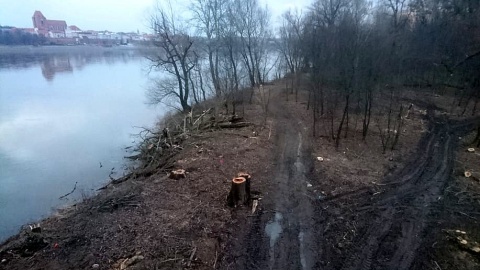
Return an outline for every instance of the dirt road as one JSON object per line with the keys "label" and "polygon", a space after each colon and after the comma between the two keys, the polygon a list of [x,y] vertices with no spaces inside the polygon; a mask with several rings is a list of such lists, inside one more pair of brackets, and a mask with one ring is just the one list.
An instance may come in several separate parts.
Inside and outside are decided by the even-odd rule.
{"label": "dirt road", "polygon": [[316,259],[316,242],[317,238],[313,216],[314,212],[312,202],[312,195],[308,193],[311,186],[309,175],[312,169],[311,156],[308,137],[305,133],[304,123],[295,118],[276,101],[271,110],[271,115],[275,120],[275,145],[277,145],[275,152],[274,168],[272,176],[271,196],[265,196],[262,202],[264,211],[257,215],[252,227],[244,240],[245,256],[236,259],[236,269],[315,269]]}
{"label": "dirt road", "polygon": [[[304,122],[282,106],[282,102],[278,98],[271,109],[276,128],[275,143],[278,147],[275,152],[275,163],[274,178],[269,192],[262,203],[264,210],[257,215],[249,232],[243,240],[244,255],[236,259],[236,269],[411,269],[422,269],[422,261],[427,260],[417,254],[425,239],[427,225],[435,218],[431,214],[436,202],[442,199],[445,187],[451,176],[454,164],[454,151],[459,137],[472,130],[479,119],[459,121],[450,121],[443,117],[434,117],[431,109],[428,114],[429,128],[419,142],[416,150],[405,166],[387,177],[381,179],[370,189],[357,192],[350,192],[343,197],[320,200],[310,187],[312,182],[321,183],[321,177],[312,173],[312,162],[313,158],[310,148],[311,141]],[[334,208],[335,215],[327,214]],[[347,240],[348,233],[354,236]]]}

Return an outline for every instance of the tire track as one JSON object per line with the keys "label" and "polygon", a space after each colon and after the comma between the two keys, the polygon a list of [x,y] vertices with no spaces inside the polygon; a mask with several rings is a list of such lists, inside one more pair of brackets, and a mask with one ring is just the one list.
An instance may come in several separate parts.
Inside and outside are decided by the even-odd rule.
{"label": "tire track", "polygon": [[472,119],[461,121],[448,121],[444,119],[432,119],[429,130],[419,142],[416,153],[409,163],[400,171],[384,180],[385,191],[373,202],[361,208],[371,209],[370,217],[362,217],[366,220],[372,220],[365,225],[366,233],[356,238],[353,249],[348,252],[342,269],[410,269],[415,259],[416,252],[423,243],[423,236],[432,208],[437,200],[441,197],[453,170],[454,156],[454,150],[457,143],[456,137],[461,136],[474,128],[479,119]]}
{"label": "tire track", "polygon": [[[308,137],[301,132],[305,129],[297,118],[282,107],[282,102],[278,101],[271,109],[275,123],[275,134],[274,139],[277,146],[274,152],[276,166],[272,173],[271,186],[269,192],[270,196],[265,197],[262,201],[264,206],[269,214],[263,213],[257,220],[249,233],[243,241],[243,246],[249,247],[256,252],[249,252],[240,264],[236,264],[236,269],[291,269],[306,270],[315,269],[317,255],[314,210],[311,200],[308,194],[309,173],[312,168],[311,155]],[[259,238],[263,239],[260,243]]]}

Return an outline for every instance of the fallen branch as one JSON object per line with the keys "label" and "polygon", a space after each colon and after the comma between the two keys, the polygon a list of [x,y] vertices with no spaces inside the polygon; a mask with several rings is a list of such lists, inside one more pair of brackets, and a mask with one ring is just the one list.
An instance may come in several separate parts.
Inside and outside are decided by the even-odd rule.
{"label": "fallen branch", "polygon": [[126,181],[132,177],[133,176],[134,176],[133,172],[131,172],[124,176],[117,179],[111,180],[111,182],[110,182],[104,186],[97,189],[97,190],[101,190],[105,189],[110,186],[113,185],[119,184]]}
{"label": "fallen branch", "polygon": [[77,186],[77,182],[75,182],[74,189],[73,187],[72,191],[58,198],[61,199],[62,199],[70,195],[75,191]]}
{"label": "fallen branch", "polygon": [[208,113],[210,113],[211,109],[211,108],[207,110],[199,116],[198,117],[193,123],[193,126],[195,126],[199,120],[200,120]]}
{"label": "fallen branch", "polygon": [[170,258],[172,259],[167,259],[159,262],[159,264],[162,264],[167,262],[174,261],[182,260],[184,258]]}
{"label": "fallen branch", "polygon": [[229,135],[233,135],[242,137],[246,138],[250,138],[250,136],[244,134],[236,133],[228,132],[224,132],[221,134]]}
{"label": "fallen branch", "polygon": [[189,259],[189,261],[187,265],[189,267],[190,267],[195,255],[196,251],[197,251],[197,247],[194,247],[194,248]]}
{"label": "fallen branch", "polygon": [[241,122],[235,123],[229,122],[225,122],[223,123],[219,123],[217,124],[219,128],[239,128],[246,127],[252,125],[252,123],[248,122]]}

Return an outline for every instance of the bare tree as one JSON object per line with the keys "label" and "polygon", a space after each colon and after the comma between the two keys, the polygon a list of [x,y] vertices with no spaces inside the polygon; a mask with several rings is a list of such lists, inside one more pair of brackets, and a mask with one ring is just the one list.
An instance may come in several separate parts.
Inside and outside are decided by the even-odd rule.
{"label": "bare tree", "polygon": [[240,52],[245,67],[248,73],[251,87],[253,87],[257,84],[262,83],[264,79],[261,73],[260,64],[265,59],[267,42],[271,35],[269,24],[270,15],[268,9],[259,6],[258,0],[248,0],[244,1],[233,1],[230,6],[229,16],[231,17],[230,22],[234,24],[237,36],[238,36],[241,43]]}
{"label": "bare tree", "polygon": [[296,10],[294,11],[289,10],[282,15],[282,25],[279,29],[280,42],[279,43],[280,52],[283,56],[286,64],[290,73],[294,74],[299,68],[302,63],[301,44],[302,33],[303,29],[302,18],[302,14]]}
{"label": "bare tree", "polygon": [[[157,37],[154,44],[158,49],[155,54],[147,57],[152,63],[152,67],[165,72],[171,79],[159,80],[160,83],[169,82],[164,85],[158,85],[157,89],[152,90],[150,96],[156,93],[158,98],[153,100],[159,102],[167,96],[172,96],[177,97],[183,111],[190,111],[191,107],[189,103],[191,84],[190,80],[191,78],[190,74],[197,61],[197,56],[193,50],[193,42],[188,33],[182,26],[182,21],[177,19],[178,14],[174,13],[170,2],[164,8],[158,3],[155,12],[150,18],[151,27]],[[171,81],[175,80],[176,84],[174,88]]]}
{"label": "bare tree", "polygon": [[[295,100],[298,101],[299,69],[303,63],[303,59],[301,51],[302,45],[302,34],[303,30],[302,15],[296,9],[293,13],[290,9],[282,15],[282,25],[279,29],[279,34],[280,38],[279,45],[280,53],[282,56],[287,68],[290,73],[291,85],[291,90],[295,92]],[[287,92],[287,100],[288,98],[288,90]]]}
{"label": "bare tree", "polygon": [[319,22],[323,25],[331,27],[337,22],[342,9],[347,5],[348,1],[344,0],[318,0],[314,2],[312,9],[314,16],[318,18]]}
{"label": "bare tree", "polygon": [[224,25],[225,7],[225,1],[217,0],[195,0],[192,5],[193,19],[196,26],[206,38],[206,48],[211,79],[214,87],[216,97],[221,97],[221,90],[219,74],[219,56],[221,33],[221,29]]}

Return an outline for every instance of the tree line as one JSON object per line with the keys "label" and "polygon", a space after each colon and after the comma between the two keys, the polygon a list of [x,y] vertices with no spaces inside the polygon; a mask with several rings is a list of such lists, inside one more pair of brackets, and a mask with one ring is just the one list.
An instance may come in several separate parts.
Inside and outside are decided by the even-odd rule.
{"label": "tree line", "polygon": [[[195,0],[190,9],[192,16],[181,17],[170,4],[158,6],[151,20],[152,28],[157,35],[155,44],[159,49],[156,55],[150,57],[155,68],[160,68],[172,76],[164,76],[150,93],[157,101],[173,96],[179,101],[183,110],[190,110],[191,105],[212,96],[226,100],[235,100],[235,94],[243,87],[253,87],[264,82],[273,67],[291,79],[292,88],[297,95],[301,80],[308,83],[302,87],[309,95],[307,109],[312,110],[313,120],[312,129],[314,137],[321,132],[335,141],[336,145],[351,132],[360,129],[362,138],[366,139],[374,122],[381,136],[384,150],[394,148],[401,130],[403,115],[407,109],[401,101],[406,88],[432,89],[440,93],[453,93],[456,99],[456,107],[462,108],[462,114],[475,114],[480,96],[480,0],[382,0],[378,1],[356,0],[317,0],[302,12],[291,9],[282,15],[280,28],[273,30],[268,8],[260,6],[257,0],[236,1],[204,0]],[[269,55],[280,55],[279,61],[269,61]],[[323,130],[318,130],[317,121],[323,121]],[[372,120],[375,115],[383,116]],[[276,47],[271,48],[274,39]]]}
{"label": "tree line", "polygon": [[247,86],[253,87],[264,82],[272,66],[268,64],[268,55],[274,51],[269,49],[269,42],[273,37],[268,9],[260,6],[257,0],[238,1],[234,0],[194,0],[189,9],[191,14],[186,18],[168,2],[158,3],[155,10],[150,19],[151,27],[157,37],[154,43],[158,50],[148,56],[152,63],[152,69],[161,70],[164,74],[149,91],[150,100],[155,103],[171,98],[180,104],[182,110],[189,111],[192,105],[212,97],[221,100],[231,100],[234,108],[239,90]]}
{"label": "tree line", "polygon": [[41,35],[32,34],[15,28],[6,29],[8,27],[0,27],[4,29],[0,29],[0,44],[5,45],[40,45],[46,43],[46,38]]}

